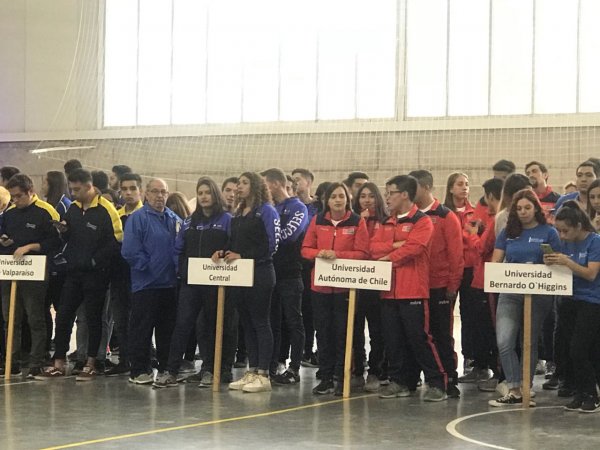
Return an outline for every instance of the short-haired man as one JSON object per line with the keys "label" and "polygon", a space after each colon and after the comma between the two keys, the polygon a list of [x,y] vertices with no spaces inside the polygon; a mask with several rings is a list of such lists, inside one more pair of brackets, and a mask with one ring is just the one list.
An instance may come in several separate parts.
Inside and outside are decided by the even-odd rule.
{"label": "short-haired man", "polygon": [[[308,367],[318,367],[318,360],[316,355],[313,351],[315,340],[315,332],[312,307],[311,292],[310,288],[311,282],[311,274],[314,264],[312,261],[302,260],[302,280],[304,288],[302,295],[302,314],[305,336],[304,353],[302,359],[302,365]],[[307,208],[308,216],[307,220],[310,224],[312,217],[318,213],[318,209],[311,194],[311,188],[314,181],[314,175],[310,170],[303,168],[297,168],[292,171],[292,177],[296,183],[297,187],[296,192],[298,197]]]}
{"label": "short-haired man", "polygon": [[68,178],[71,173],[78,169],[82,169],[83,168],[82,164],[79,160],[75,159],[71,159],[67,161],[66,161],[64,165],[64,170],[65,174]]}
{"label": "short-haired man", "polygon": [[546,214],[547,218],[551,217],[551,212],[554,208],[556,203],[560,197],[559,193],[554,192],[552,188],[548,183],[549,172],[547,168],[543,163],[536,161],[532,161],[525,165],[525,175],[529,178],[535,192]]}
{"label": "short-haired man", "polygon": [[112,190],[118,191],[120,186],[120,182],[123,176],[127,173],[131,173],[132,169],[128,166],[124,165],[114,165],[111,170],[111,174],[109,176],[109,183]]}
{"label": "short-haired man", "polygon": [[371,242],[371,255],[374,259],[393,262],[392,289],[382,293],[382,321],[386,352],[389,362],[390,383],[380,391],[380,398],[408,397],[416,388],[414,361],[423,372],[429,387],[424,396],[425,401],[442,401],[447,399],[446,389],[447,377],[442,365],[439,354],[430,332],[429,313],[429,251],[434,229],[431,219],[414,204],[418,185],[417,180],[413,177],[405,175],[398,175],[387,181],[385,195],[391,217],[377,228]]}
{"label": "short-haired man", "polygon": [[233,213],[235,209],[236,205],[236,197],[238,181],[239,181],[237,177],[229,177],[223,181],[221,190],[228,212]]}
{"label": "short-haired man", "polygon": [[356,172],[351,172],[348,176],[343,182],[348,188],[353,199],[357,195],[358,189],[365,183],[369,181],[369,177],[366,173],[362,172],[354,171]]}
{"label": "short-haired man", "polygon": [[167,366],[170,343],[176,316],[176,265],[174,253],[175,239],[182,222],[180,218],[165,205],[169,194],[167,183],[161,179],[151,179],[146,187],[146,204],[135,212],[127,219],[121,253],[131,268],[131,314],[129,324],[129,355],[131,366],[130,382],[137,384],[149,384],[153,382],[150,353],[153,331],[155,335],[159,371],[165,371]]}
{"label": "short-haired man", "polygon": [[[271,300],[271,322],[274,338],[273,354],[270,370],[273,382],[277,384],[294,384],[300,381],[299,371],[303,354],[305,337],[302,316],[302,293],[304,289],[302,281],[302,259],[300,254],[303,237],[308,225],[308,212],[306,206],[296,197],[290,197],[286,189],[286,177],[283,171],[279,169],[273,168],[260,173],[264,178],[275,203],[275,207],[280,217],[281,238],[277,251],[272,258],[276,275],[276,283]],[[287,334],[291,348],[291,355],[289,368],[281,374],[276,374],[282,340],[282,329],[284,325],[287,330]]]}
{"label": "short-haired man", "polygon": [[457,387],[458,379],[453,334],[453,314],[454,304],[462,279],[464,267],[463,246],[463,234],[459,219],[451,210],[439,202],[433,195],[433,176],[428,170],[417,170],[409,173],[418,181],[417,194],[415,198],[415,202],[419,209],[430,218],[434,226],[434,230],[430,250],[429,285],[430,329],[437,346],[444,369],[448,377],[447,395],[451,398],[457,398],[461,395]]}
{"label": "short-haired man", "polygon": [[95,366],[102,333],[102,314],[109,282],[109,270],[113,262],[123,235],[121,223],[116,210],[112,204],[96,192],[93,186],[91,172],[81,169],[77,169],[68,176],[69,186],[74,200],[61,223],[56,225],[66,243],[62,253],[56,258],[56,264],[63,263],[66,268],[66,276],[56,320],[54,365],[35,378],[41,380],[63,377],[65,373],[65,362],[77,309],[84,303],[88,332],[87,361],[85,367],[76,377],[76,381],[89,381],[94,379],[97,373]]}
{"label": "short-haired man", "polygon": [[92,176],[92,183],[94,187],[98,189],[101,193],[108,188],[109,182],[109,178],[105,171],[99,170],[95,170],[91,172]]}
{"label": "short-haired man", "polygon": [[4,187],[6,187],[7,184],[11,177],[21,172],[18,168],[11,166],[5,166],[1,168],[0,169],[0,185]]}
{"label": "short-haired man", "polygon": [[554,210],[554,215],[558,211],[564,202],[568,200],[575,200],[581,207],[585,211],[587,211],[587,207],[588,201],[587,194],[589,186],[592,182],[600,176],[600,168],[596,162],[590,160],[586,160],[578,165],[576,172],[576,182],[577,191],[575,192],[563,195],[557,200]]}
{"label": "short-haired man", "polygon": [[[11,255],[17,260],[25,255],[51,255],[60,247],[60,239],[51,221],[59,221],[59,215],[51,205],[39,199],[34,192],[33,182],[27,175],[19,173],[11,177],[6,186],[12,197],[13,205],[5,212],[0,233],[0,254]],[[46,342],[45,299],[48,283],[47,279],[44,281],[21,281],[18,288],[14,322],[14,339],[17,344],[13,349],[11,375],[20,375],[19,361],[28,361],[29,371],[28,378],[41,374],[44,362]],[[31,333],[31,349],[29,358],[25,355],[20,355],[21,329],[24,313]],[[10,290],[10,282],[2,284],[2,310],[5,320],[8,322]],[[0,371],[0,376],[5,376],[3,367]]]}
{"label": "short-haired man", "polygon": [[[129,354],[129,318],[131,311],[131,286],[130,269],[128,264],[120,253],[116,257],[111,272],[111,299],[110,306],[113,314],[115,331],[119,339],[119,361],[117,365],[109,368],[105,371],[105,376],[114,376],[129,373],[130,369]],[[142,180],[139,174],[127,173],[120,177],[120,190],[124,205],[117,210],[124,230],[126,222],[132,213],[142,208]]]}
{"label": "short-haired man", "polygon": [[[493,177],[499,179],[503,181],[510,175],[516,171],[516,165],[512,161],[501,159],[495,163],[492,167]],[[487,205],[485,201],[485,196],[482,196],[479,200],[475,206],[474,218],[481,221],[481,223],[485,223],[488,219]]]}

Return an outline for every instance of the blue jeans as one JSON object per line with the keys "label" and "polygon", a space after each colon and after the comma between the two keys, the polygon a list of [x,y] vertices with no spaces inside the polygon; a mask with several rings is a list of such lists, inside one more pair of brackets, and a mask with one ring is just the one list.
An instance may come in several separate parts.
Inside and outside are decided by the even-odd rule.
{"label": "blue jeans", "polygon": [[[518,337],[523,348],[522,339],[523,313],[524,294],[506,294],[502,293],[499,298],[496,316],[496,332],[498,349],[504,374],[509,388],[520,388],[522,384],[522,367],[516,350]],[[537,361],[537,343],[547,314],[552,310],[553,296],[532,295],[531,341],[531,356],[530,365],[531,383],[535,372],[535,368]]]}

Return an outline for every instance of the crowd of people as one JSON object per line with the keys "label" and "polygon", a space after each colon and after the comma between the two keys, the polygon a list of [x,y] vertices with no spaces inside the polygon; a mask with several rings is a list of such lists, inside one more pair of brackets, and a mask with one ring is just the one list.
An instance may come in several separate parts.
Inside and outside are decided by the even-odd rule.
{"label": "crowd of people", "polygon": [[[496,407],[523,404],[522,383],[532,383],[536,373],[547,377],[542,387],[570,399],[566,411],[600,412],[600,236],[600,161],[592,157],[575,168],[576,181],[567,185],[562,196],[548,184],[549,169],[542,162],[530,161],[519,174],[513,162],[500,160],[492,168],[493,176],[482,184],[484,195],[472,204],[468,174],[457,172],[448,175],[444,197],[434,198],[434,178],[427,169],[390,177],[382,191],[364,172],[351,172],[345,180],[320,183],[313,194],[314,174],[300,167],[287,174],[276,168],[229,177],[219,185],[209,177],[198,178],[195,198],[188,200],[159,177],[142,184],[142,177],[123,164],[114,166],[111,173],[85,170],[77,159],[64,164],[65,172],[48,171],[38,191],[29,176],[10,166],[0,168],[0,251],[6,256],[47,255],[47,280],[18,282],[11,374],[46,381],[74,374],[78,382],[92,381],[98,376],[129,375],[128,382],[160,388],[175,386],[184,381],[208,388],[213,382],[217,288],[188,282],[189,258],[210,258],[214,261],[254,260],[253,286],[228,288],[225,306],[221,379],[230,389],[253,393],[270,391],[273,385],[298,385],[301,367],[317,368],[314,395],[342,395],[349,290],[315,285],[314,262],[317,258],[392,261],[392,288],[388,291],[359,290],[356,310],[351,389],[378,393],[384,399],[411,396],[423,384],[423,401],[437,402],[460,397],[459,383],[475,383],[480,391],[499,393],[489,404]],[[534,345],[530,361],[522,361],[523,294],[489,294],[484,291],[485,262],[562,265],[573,272],[573,296],[534,295],[531,326]],[[457,300],[460,308],[463,367],[458,367],[453,333],[453,312]],[[3,322],[8,322],[10,283],[1,282]],[[522,380],[522,364],[531,364],[531,380]],[[68,354],[75,322],[77,350]],[[246,368],[242,377],[234,380],[232,368]],[[194,373],[196,352],[203,363],[198,373]],[[4,332],[0,344],[3,362],[6,352]],[[365,353],[367,325],[370,351]],[[118,355],[118,362],[110,361],[109,354]]]}

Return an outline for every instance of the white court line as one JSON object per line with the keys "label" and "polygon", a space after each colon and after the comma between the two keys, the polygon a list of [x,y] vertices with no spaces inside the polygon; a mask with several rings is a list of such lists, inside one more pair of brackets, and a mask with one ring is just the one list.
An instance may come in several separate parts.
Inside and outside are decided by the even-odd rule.
{"label": "white court line", "polygon": [[[470,419],[487,415],[494,414],[518,411],[525,411],[525,408],[515,408],[511,409],[502,409],[494,411],[489,411],[470,415],[458,418],[448,423],[445,430],[454,437],[461,440],[478,445],[499,450],[516,450],[509,447],[504,447],[476,440],[463,435],[456,430],[456,426],[462,422]],[[562,408],[562,406],[547,406],[543,407],[539,407],[531,408],[530,411],[533,411],[543,409]]]}

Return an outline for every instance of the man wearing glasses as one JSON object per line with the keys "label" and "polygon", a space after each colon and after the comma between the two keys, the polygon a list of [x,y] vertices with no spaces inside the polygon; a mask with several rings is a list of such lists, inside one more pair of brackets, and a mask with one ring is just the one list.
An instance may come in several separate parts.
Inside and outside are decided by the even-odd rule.
{"label": "man wearing glasses", "polygon": [[182,221],[173,211],[166,207],[166,201],[169,196],[167,183],[161,179],[151,179],[146,187],[146,204],[131,215],[126,223],[121,253],[131,268],[131,313],[129,325],[129,353],[131,368],[129,381],[136,384],[151,384],[153,380],[150,358],[151,340],[154,331],[160,372],[166,368],[171,337],[175,323],[176,311],[175,287],[176,283],[176,269],[174,255],[175,238]]}

